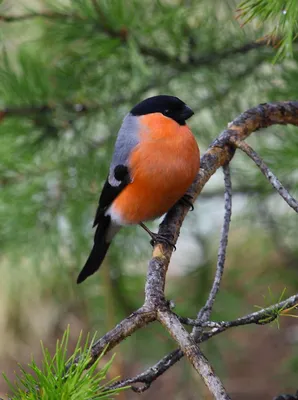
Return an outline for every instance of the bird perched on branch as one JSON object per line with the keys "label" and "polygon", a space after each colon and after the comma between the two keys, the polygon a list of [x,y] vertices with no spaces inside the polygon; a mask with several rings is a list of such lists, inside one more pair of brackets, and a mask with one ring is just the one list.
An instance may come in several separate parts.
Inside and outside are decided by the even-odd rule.
{"label": "bird perched on branch", "polygon": [[122,226],[133,224],[140,224],[150,235],[153,242],[162,241],[170,242],[166,238],[152,232],[144,225],[143,221],[152,220],[163,215],[178,201],[183,198],[198,172],[200,164],[200,155],[197,143],[185,121],[195,113],[182,101],[176,97],[164,95],[160,95],[146,99],[135,106],[125,117],[118,134],[108,176],[99,199],[99,203],[93,226],[97,226],[94,238],[94,245],[87,261],[77,279],[77,283],[81,283],[89,276],[98,270],[105,256],[113,238]]}

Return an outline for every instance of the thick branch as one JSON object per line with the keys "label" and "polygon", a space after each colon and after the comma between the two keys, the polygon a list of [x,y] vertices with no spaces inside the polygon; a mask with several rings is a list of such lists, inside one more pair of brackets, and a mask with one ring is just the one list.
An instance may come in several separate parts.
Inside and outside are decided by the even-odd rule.
{"label": "thick branch", "polygon": [[[111,330],[93,344],[90,354],[92,358],[90,362],[90,366],[94,363],[100,354],[105,350],[106,352],[110,350],[129,336],[137,330],[142,327],[146,326],[147,324],[156,320],[156,311],[146,309],[146,307],[142,307],[123,320]],[[71,365],[66,365],[67,370]],[[78,360],[77,358],[75,364]]]}
{"label": "thick branch", "polygon": [[[157,375],[162,373],[182,357],[184,351],[195,368],[202,376],[214,397],[218,394],[219,389],[222,396],[227,396],[217,376],[212,377],[211,381],[207,383],[206,376],[209,372],[208,362],[200,352],[197,345],[193,346],[193,340],[182,327],[178,319],[171,311],[169,305],[164,298],[164,291],[166,274],[173,248],[158,243],[154,248],[153,257],[149,264],[145,293],[145,302],[142,308],[124,320],[95,344],[92,349],[93,362],[101,353],[107,344],[110,349],[138,329],[152,321],[159,319],[179,344],[183,351],[179,350],[166,357],[166,368],[162,360],[158,365]],[[198,196],[205,185],[218,168],[229,163],[234,154],[234,146],[230,142],[232,137],[239,141],[243,140],[256,130],[276,124],[288,124],[298,125],[298,102],[282,102],[271,104],[264,104],[251,109],[237,117],[221,135],[215,140],[201,159],[201,168],[197,177],[188,193],[194,199]],[[188,211],[188,206],[181,204],[177,204],[167,214],[159,229],[159,233],[167,236],[175,244],[179,235],[181,225]],[[231,327],[251,323],[260,323],[261,318],[271,313],[271,317],[268,322],[277,316],[273,306],[234,321],[221,323],[207,332],[203,332],[199,337],[199,342],[205,341]],[[282,307],[289,307],[297,302],[298,294],[277,306]],[[150,386],[151,381],[141,374],[144,384],[143,390]],[[212,386],[215,381],[216,385]]]}
{"label": "thick branch", "polygon": [[219,378],[214,372],[207,359],[201,351],[198,345],[195,341],[182,325],[176,315],[167,310],[158,310],[158,319],[168,331],[176,342],[178,343],[180,348],[189,360],[195,369],[201,376],[206,386],[213,395],[215,399],[222,400],[228,400],[230,399],[222,383]]}
{"label": "thick branch", "polygon": [[152,321],[156,320],[156,316],[154,312],[145,308],[141,308],[122,321],[113,329],[106,334],[93,345],[91,355],[94,360],[98,357],[98,354],[101,354],[106,347],[106,351],[108,351],[114,347],[141,327],[143,327]]}

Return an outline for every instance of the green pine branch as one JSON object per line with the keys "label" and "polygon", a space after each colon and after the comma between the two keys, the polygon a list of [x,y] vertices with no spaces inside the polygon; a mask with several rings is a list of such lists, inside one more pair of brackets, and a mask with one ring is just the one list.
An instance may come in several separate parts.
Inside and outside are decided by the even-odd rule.
{"label": "green pine branch", "polygon": [[[102,360],[102,356],[86,371],[91,359],[90,351],[91,347],[87,339],[84,345],[80,336],[73,354],[68,358],[67,356],[70,331],[68,327],[64,333],[61,341],[57,341],[55,354],[52,358],[49,351],[42,346],[43,356],[42,366],[40,368],[33,359],[28,365],[30,373],[20,365],[20,375],[17,375],[15,382],[12,382],[4,375],[12,394],[11,400],[44,400],[48,399],[71,400],[87,400],[112,399],[124,389],[107,389],[116,379],[116,378],[105,383],[106,377],[113,361],[113,357],[103,366],[98,367]],[[66,370],[66,365],[73,365]]]}
{"label": "green pine branch", "polygon": [[[276,40],[266,37],[257,41],[252,41],[220,51],[209,51],[205,54],[197,55],[195,45],[190,56],[187,60],[181,58],[181,54],[173,54],[158,47],[149,45],[143,40],[136,36],[135,32],[131,29],[123,25],[119,27],[113,26],[106,13],[96,0],[90,0],[94,8],[90,10],[88,7],[88,12],[83,8],[76,10],[66,8],[60,9],[53,8],[53,10],[45,12],[34,12],[22,15],[0,15],[0,21],[9,22],[17,22],[30,19],[41,18],[51,20],[57,24],[55,27],[59,30],[60,34],[65,35],[64,39],[69,39],[73,33],[73,41],[77,40],[78,32],[81,36],[86,29],[86,36],[90,36],[90,31],[95,32],[102,33],[112,40],[116,40],[115,47],[126,45],[137,53],[139,52],[142,56],[149,57],[156,60],[162,65],[170,66],[183,71],[196,67],[209,66],[215,65],[219,62],[239,54],[245,54],[254,49],[275,45]],[[186,32],[185,37],[181,36],[180,40],[183,40],[183,46],[187,48],[189,39],[191,39],[195,36],[195,32],[186,24],[185,29]],[[58,37],[57,32],[54,33]],[[85,6],[87,7],[87,1]]]}
{"label": "green pine branch", "polygon": [[238,13],[239,11],[239,16],[243,21],[243,25],[255,20],[259,20],[263,23],[269,23],[273,25],[270,36],[275,37],[281,37],[278,50],[275,57],[275,61],[286,57],[293,56],[293,43],[298,34],[298,5],[297,0],[244,0],[239,6]]}

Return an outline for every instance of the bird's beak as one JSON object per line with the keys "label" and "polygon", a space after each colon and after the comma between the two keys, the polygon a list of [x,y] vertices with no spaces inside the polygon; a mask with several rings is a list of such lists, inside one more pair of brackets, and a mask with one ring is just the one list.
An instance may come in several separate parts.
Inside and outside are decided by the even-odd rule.
{"label": "bird's beak", "polygon": [[189,119],[193,114],[194,116],[194,113],[192,109],[186,105],[185,105],[181,113],[181,118],[182,116],[183,120],[185,120]]}

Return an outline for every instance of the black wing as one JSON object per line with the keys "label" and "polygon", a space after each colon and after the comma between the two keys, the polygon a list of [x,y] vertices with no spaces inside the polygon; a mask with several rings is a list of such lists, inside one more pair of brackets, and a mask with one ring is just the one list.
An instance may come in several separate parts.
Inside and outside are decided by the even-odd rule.
{"label": "black wing", "polygon": [[94,221],[93,226],[94,227],[99,223],[104,215],[104,213],[109,206],[110,206],[113,201],[120,193],[131,181],[129,173],[128,167],[124,165],[117,165],[114,170],[114,178],[121,183],[117,186],[114,186],[109,183],[108,176],[105,183],[101,194],[99,200],[99,204]]}

